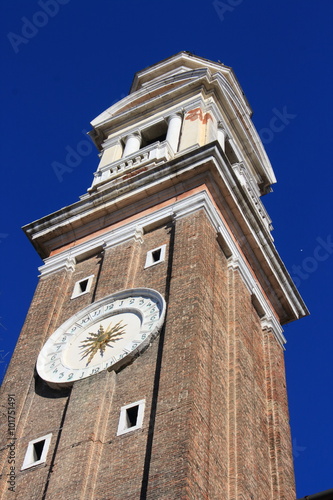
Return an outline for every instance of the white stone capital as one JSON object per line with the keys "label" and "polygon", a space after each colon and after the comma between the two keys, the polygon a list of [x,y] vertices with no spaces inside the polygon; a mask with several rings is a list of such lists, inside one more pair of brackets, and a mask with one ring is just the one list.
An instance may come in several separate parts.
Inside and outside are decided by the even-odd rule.
{"label": "white stone capital", "polygon": [[169,124],[171,120],[176,119],[182,119],[183,117],[184,112],[181,110],[172,113],[165,118],[165,119],[167,122]]}
{"label": "white stone capital", "polygon": [[73,256],[66,254],[62,253],[44,260],[45,264],[37,269],[40,273],[39,277],[44,277],[51,274],[55,272],[60,272],[58,271],[65,270],[71,272],[75,270],[76,260]]}

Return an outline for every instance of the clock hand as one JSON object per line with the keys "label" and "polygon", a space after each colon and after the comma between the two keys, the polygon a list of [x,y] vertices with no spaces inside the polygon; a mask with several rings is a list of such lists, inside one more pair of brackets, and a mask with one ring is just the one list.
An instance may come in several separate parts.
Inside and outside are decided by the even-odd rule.
{"label": "clock hand", "polygon": [[121,325],[122,320],[112,327],[112,321],[108,326],[105,331],[101,324],[97,332],[98,333],[88,333],[89,337],[83,340],[80,349],[83,349],[81,360],[88,356],[87,366],[89,364],[97,352],[100,351],[100,355],[103,356],[107,345],[111,347],[110,343],[122,339],[119,336],[124,334],[126,325]]}

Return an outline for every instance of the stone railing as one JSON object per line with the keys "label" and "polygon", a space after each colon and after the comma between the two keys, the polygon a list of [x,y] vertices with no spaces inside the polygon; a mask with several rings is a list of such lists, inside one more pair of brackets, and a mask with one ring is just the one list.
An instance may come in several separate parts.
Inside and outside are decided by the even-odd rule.
{"label": "stone railing", "polygon": [[91,189],[100,184],[124,175],[125,173],[129,174],[140,168],[149,166],[151,164],[156,164],[170,160],[173,156],[173,153],[167,141],[157,142],[143,148],[131,155],[120,159],[107,165],[105,165],[94,174],[94,180]]}

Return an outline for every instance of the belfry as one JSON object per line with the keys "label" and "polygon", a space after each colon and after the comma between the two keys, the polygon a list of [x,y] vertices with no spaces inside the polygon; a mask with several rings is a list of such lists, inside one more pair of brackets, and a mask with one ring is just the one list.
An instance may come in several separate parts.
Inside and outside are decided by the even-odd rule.
{"label": "belfry", "polygon": [[15,429],[10,435],[7,419],[2,426],[0,499],[183,500],[295,500],[295,490],[284,364],[282,325],[309,314],[273,243],[271,220],[261,200],[277,180],[251,118],[252,111],[231,67],[182,52],[136,73],[130,93],[93,120],[90,135],[99,152],[100,161],[90,187],[77,202],[23,227],[42,260],[39,282],[2,388],[2,404],[9,406],[9,396],[15,399]]}

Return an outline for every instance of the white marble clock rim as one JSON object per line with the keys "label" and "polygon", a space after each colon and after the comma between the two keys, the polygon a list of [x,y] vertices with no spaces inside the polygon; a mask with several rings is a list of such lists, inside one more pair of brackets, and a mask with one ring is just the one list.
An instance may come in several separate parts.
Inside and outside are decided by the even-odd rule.
{"label": "white marble clock rim", "polygon": [[[73,315],[55,330],[45,343],[38,357],[36,366],[38,374],[52,387],[57,388],[69,386],[74,382],[80,378],[86,378],[98,372],[108,369],[117,369],[127,364],[142,351],[145,350],[152,340],[159,333],[164,321],[166,306],[165,301],[161,294],[155,290],[145,287],[122,290],[109,295],[91,304]],[[114,310],[104,310],[98,318],[94,319],[88,324],[76,333],[75,336],[81,336],[88,328],[93,327],[100,321],[125,313],[133,313],[140,317],[140,328],[138,333],[146,333],[146,337],[133,349],[115,361],[111,362],[107,359],[93,364],[89,367],[81,368],[77,368],[73,366],[67,367],[64,357],[66,349],[70,348],[70,342],[76,337],[66,339],[64,343],[64,352],[57,352],[56,356],[60,355],[56,360],[61,371],[68,370],[75,373],[71,379],[57,380],[57,377],[48,372],[46,365],[50,363],[50,351],[54,346],[62,335],[68,334],[68,330],[75,325],[98,310],[118,301],[130,299],[140,298],[154,302],[146,311],[142,308],[147,307],[147,303],[141,306],[137,304],[132,306],[128,304],[123,305],[117,305]],[[147,319],[151,316],[151,307],[158,307],[158,318],[154,320],[152,330],[146,329],[145,321],[147,325],[153,321]],[[77,377],[77,370],[82,371],[86,374],[81,377]],[[97,371],[95,367],[99,367]]]}

